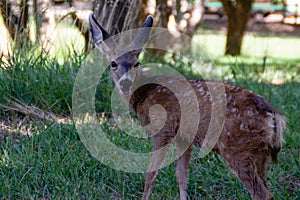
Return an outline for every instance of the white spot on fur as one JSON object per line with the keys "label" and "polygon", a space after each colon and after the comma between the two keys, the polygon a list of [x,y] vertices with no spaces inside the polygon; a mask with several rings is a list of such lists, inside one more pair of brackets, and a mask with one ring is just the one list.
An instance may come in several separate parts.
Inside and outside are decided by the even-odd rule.
{"label": "white spot on fur", "polygon": [[249,129],[247,125],[242,123],[240,125],[240,130],[245,131],[249,131]]}
{"label": "white spot on fur", "polygon": [[273,113],[267,112],[266,115],[269,116],[273,116]]}
{"label": "white spot on fur", "polygon": [[233,107],[230,111],[230,112],[235,113],[237,110],[237,108]]}

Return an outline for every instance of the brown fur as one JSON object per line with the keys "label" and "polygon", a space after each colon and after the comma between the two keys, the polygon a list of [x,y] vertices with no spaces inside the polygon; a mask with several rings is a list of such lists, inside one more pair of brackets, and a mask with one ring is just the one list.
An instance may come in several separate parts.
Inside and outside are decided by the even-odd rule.
{"label": "brown fur", "polygon": [[[281,148],[283,140],[282,135],[285,124],[285,117],[271,107],[269,103],[259,95],[253,93],[248,90],[227,84],[225,84],[226,97],[227,103],[225,124],[223,130],[214,150],[221,155],[243,184],[245,188],[249,191],[253,199],[273,199],[272,195],[268,188],[265,178],[265,167],[268,161],[275,158]],[[133,95],[129,104],[137,114],[143,125],[146,126],[150,123],[156,123],[149,120],[149,108],[157,104],[162,105],[167,112],[167,122],[159,132],[154,135],[154,150],[161,148],[168,144],[177,133],[178,127],[180,123],[180,106],[174,94],[168,89],[159,85],[152,84],[139,88]],[[193,144],[200,147],[208,129],[211,108],[210,93],[206,85],[210,83],[217,84],[223,84],[208,81],[194,80],[189,81],[197,95],[201,114],[198,132],[194,140]],[[177,160],[176,175],[180,190],[181,199],[185,199],[185,195],[189,162],[192,152],[192,148],[190,148]],[[147,173],[143,199],[147,199],[153,185],[157,171]],[[172,79],[172,77],[163,77],[165,79]],[[153,135],[150,130],[149,135]],[[203,91],[200,94],[199,90]]]}
{"label": "brown fur", "polygon": [[[178,134],[177,151],[181,153],[176,165],[176,176],[179,187],[180,199],[185,200],[188,180],[188,168],[192,153],[192,145],[199,147],[205,142],[205,137],[209,128],[210,121],[225,107],[225,122],[221,130],[221,134],[213,148],[218,153],[224,158],[228,166],[232,169],[254,200],[267,200],[274,199],[267,185],[265,177],[265,168],[268,161],[275,158],[282,147],[283,139],[282,135],[285,128],[285,117],[278,112],[262,97],[246,89],[219,82],[196,80],[187,80],[196,95],[196,104],[200,112],[195,114],[200,118],[196,136],[192,136],[190,131],[183,132],[180,126],[182,119],[181,107],[179,102],[183,102],[187,105],[193,104],[190,91],[182,89],[179,96],[184,97],[179,101],[170,89],[156,83],[175,81],[178,86],[185,82],[182,78],[163,76],[149,77],[144,75],[141,70],[136,70],[140,50],[126,52],[123,46],[119,51],[113,41],[105,42],[109,34],[98,24],[94,18],[90,15],[91,30],[95,45],[105,53],[112,66],[111,73],[114,81],[118,86],[122,97],[136,113],[148,135],[153,137],[153,155],[148,167],[144,189],[143,199],[148,200],[156,178],[159,168],[165,159],[166,149],[174,137]],[[133,45],[145,43],[149,35],[146,28],[137,35],[138,40]],[[148,78],[152,83],[141,86],[143,87],[133,88],[140,82],[145,82]],[[153,19],[148,17],[143,27],[151,27]],[[132,96],[128,95],[128,82],[132,81]],[[127,86],[123,87],[119,82],[124,80],[123,76],[127,77]],[[224,95],[218,91],[224,85],[225,89]],[[217,112],[213,113],[212,106],[216,104]],[[116,56],[114,52],[124,52],[120,56]],[[187,123],[193,123],[193,115]],[[130,75],[125,73],[135,68]],[[190,144],[186,150],[183,144]]]}

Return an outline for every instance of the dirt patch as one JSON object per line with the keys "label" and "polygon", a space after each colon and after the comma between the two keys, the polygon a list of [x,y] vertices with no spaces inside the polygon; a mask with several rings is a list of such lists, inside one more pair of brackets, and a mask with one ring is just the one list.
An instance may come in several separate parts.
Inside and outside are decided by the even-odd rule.
{"label": "dirt patch", "polygon": [[21,139],[24,135],[32,135],[33,126],[31,120],[27,118],[19,118],[11,119],[13,118],[9,118],[5,119],[0,119],[0,143],[5,141],[6,136],[7,137],[10,137],[14,142],[19,143]]}
{"label": "dirt patch", "polygon": [[0,143],[4,141],[7,136],[8,136],[17,142],[23,136],[30,136],[34,133],[37,133],[39,124],[43,124],[47,121],[59,123],[71,123],[71,119],[70,116],[64,116],[66,117],[59,116],[47,111],[43,111],[43,110],[34,106],[29,106],[23,103],[16,99],[9,101],[8,105],[0,104],[0,108],[7,110],[11,114],[5,119],[0,119]]}

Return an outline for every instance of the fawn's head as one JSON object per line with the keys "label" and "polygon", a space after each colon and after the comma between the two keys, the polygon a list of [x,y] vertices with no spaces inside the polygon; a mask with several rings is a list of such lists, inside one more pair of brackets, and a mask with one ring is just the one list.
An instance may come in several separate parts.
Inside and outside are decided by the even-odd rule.
{"label": "fawn's head", "polygon": [[150,16],[147,17],[142,28],[138,32],[134,39],[129,45],[125,46],[118,46],[115,41],[103,27],[101,27],[91,13],[89,19],[90,29],[95,46],[103,52],[110,63],[110,70],[112,77],[118,88],[120,93],[124,95],[128,95],[131,94],[132,87],[138,73],[137,67],[140,65],[138,58],[143,48],[149,37],[151,29],[153,22],[153,18]]}

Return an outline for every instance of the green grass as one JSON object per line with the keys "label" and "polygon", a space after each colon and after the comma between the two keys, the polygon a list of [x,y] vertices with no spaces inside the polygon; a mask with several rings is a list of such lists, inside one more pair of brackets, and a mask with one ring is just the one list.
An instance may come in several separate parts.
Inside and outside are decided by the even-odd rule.
{"label": "green grass", "polygon": [[54,54],[60,62],[61,63],[63,63],[65,59],[68,54],[72,53],[72,51],[81,52],[84,48],[84,39],[80,32],[72,25],[65,21],[62,21],[62,22],[58,24],[55,30],[54,34],[56,35],[55,40],[55,45]]}
{"label": "green grass", "polygon": [[[16,199],[44,198],[59,199],[63,198],[102,199],[118,198],[131,199],[136,199],[141,196],[144,179],[144,174],[132,174],[114,170],[103,165],[92,157],[81,142],[73,125],[50,123],[46,123],[41,130],[34,132],[32,136],[25,136],[19,135],[20,143],[8,136],[1,143],[0,180],[0,193],[2,197]],[[298,95],[289,99],[276,99],[272,104],[283,109],[290,121],[290,130],[285,134],[286,144],[279,156],[279,161],[277,165],[272,165],[269,169],[268,177],[270,187],[277,199],[297,199],[299,195],[299,185],[295,187],[293,192],[287,192],[292,188],[293,178],[299,180],[299,135],[296,131],[300,128],[297,122],[299,118],[299,112],[292,112],[299,109],[299,103],[290,103],[299,99],[299,85],[291,84],[272,89],[282,95],[289,95],[285,92],[298,93]],[[240,199],[249,199],[248,195],[236,178],[228,169],[223,160],[213,153],[203,159],[197,158],[197,149],[190,168],[189,194],[191,198],[208,199],[227,199],[234,196]],[[175,199],[178,195],[173,165],[161,170],[153,192],[153,199]],[[275,103],[283,101],[283,107]],[[121,141],[117,137],[115,141]],[[262,89],[256,86],[257,90]],[[131,140],[127,138],[127,142]]]}
{"label": "green grass", "polygon": [[0,97],[0,101],[6,104],[11,100],[16,99],[28,105],[34,105],[44,110],[51,110],[52,112],[61,114],[69,112],[73,85],[76,74],[82,62],[83,56],[79,55],[73,55],[62,65],[58,63],[56,59],[52,58],[49,58],[48,54],[44,52],[36,53],[34,51],[22,50],[23,51],[16,52],[11,56],[8,64],[2,65],[3,69],[0,69],[0,88],[3,93]]}
{"label": "green grass", "polygon": [[[294,37],[264,36],[260,36],[253,34],[249,33],[245,35],[242,46],[242,55],[247,58],[247,57],[256,58],[261,58],[265,56],[274,59],[289,60],[289,61],[293,60],[297,60],[299,63],[300,57],[300,50],[298,47],[300,44],[300,37]],[[225,49],[226,39],[226,35],[222,34],[205,33],[201,33],[192,39],[194,42],[199,44],[211,55],[215,58],[222,57],[224,53]]]}
{"label": "green grass", "polygon": [[[61,123],[53,120],[47,121],[8,108],[0,107],[0,199],[139,199],[142,194],[145,174],[126,173],[106,166],[92,156],[84,146],[71,120]],[[279,156],[277,164],[268,166],[268,184],[276,199],[299,199],[300,195],[300,127],[299,123],[300,113],[300,78],[299,63],[294,60],[272,58],[269,53],[266,62],[263,61],[264,52],[257,58],[252,56],[236,58],[221,56],[221,47],[220,55],[212,67],[202,68],[196,72],[191,69],[190,64],[182,61],[180,57],[173,58],[167,62],[186,76],[196,77],[213,78],[224,80],[250,89],[266,98],[280,111],[288,118],[289,129],[284,133],[285,144]],[[76,75],[84,59],[84,55],[70,51],[68,55],[64,51],[64,60],[36,50],[24,50],[14,53],[9,64],[1,64],[0,73],[0,105],[14,106],[10,103],[17,100],[25,105],[37,107],[46,112],[50,112],[60,116],[69,117],[71,113],[72,90]],[[202,159],[196,156],[199,150],[195,149],[190,168],[190,177],[188,185],[189,199],[250,199],[249,195],[235,176],[228,168],[221,157],[213,153]],[[100,113],[104,112],[107,120],[102,121],[102,125],[106,130],[108,136],[112,142],[126,149],[134,149],[139,147],[133,143],[138,141],[131,138],[116,128],[108,126],[110,109],[109,97],[112,87],[112,82],[106,78],[99,83],[96,96],[96,110]],[[174,163],[160,171],[152,193],[152,199],[179,199],[174,169]],[[284,84],[278,85],[269,84],[274,80],[282,80]],[[143,151],[151,151],[151,144],[143,145]],[[217,39],[210,37],[206,42],[213,41],[217,44]],[[27,126],[25,133],[22,127]],[[213,56],[218,55],[215,51]]]}

